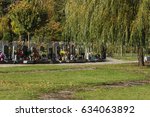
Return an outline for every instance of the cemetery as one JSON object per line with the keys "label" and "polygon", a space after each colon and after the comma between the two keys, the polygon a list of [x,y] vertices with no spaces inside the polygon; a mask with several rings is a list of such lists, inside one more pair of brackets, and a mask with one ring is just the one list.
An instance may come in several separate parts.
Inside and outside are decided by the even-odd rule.
{"label": "cemetery", "polygon": [[99,55],[101,54],[96,53],[96,55],[92,50],[92,46],[90,49],[90,47],[88,48],[82,44],[78,45],[72,42],[63,42],[53,41],[47,44],[44,43],[40,44],[40,46],[35,43],[30,43],[22,41],[21,42],[15,41],[9,43],[6,41],[0,41],[0,53],[1,51],[0,59],[0,63],[11,64],[28,64],[41,63],[41,64],[45,63],[49,64],[50,63],[76,63],[95,62],[101,62],[105,60],[107,58],[104,56]]}
{"label": "cemetery", "polygon": [[19,100],[37,100],[53,100],[64,99],[68,100],[72,99],[83,100],[102,100],[106,99],[110,100],[114,99],[121,100],[131,99],[138,100],[150,100],[150,16],[150,0],[1,0],[0,3],[0,99],[7,100]]}

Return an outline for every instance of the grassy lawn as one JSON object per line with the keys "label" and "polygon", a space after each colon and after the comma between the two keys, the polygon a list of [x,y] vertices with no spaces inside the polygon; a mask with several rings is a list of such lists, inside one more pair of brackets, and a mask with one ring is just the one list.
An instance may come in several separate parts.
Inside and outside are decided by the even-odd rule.
{"label": "grassy lawn", "polygon": [[133,61],[137,61],[137,54],[133,54],[127,53],[122,56],[118,54],[114,54],[113,58],[123,60]]}
{"label": "grassy lawn", "polygon": [[107,88],[109,87],[105,88],[100,88],[93,91],[82,92],[82,91],[79,92],[74,95],[76,97],[80,99],[91,100],[143,100],[147,99],[145,100],[150,100],[150,85],[141,85],[143,86],[139,86],[125,87],[121,87]]}
{"label": "grassy lawn", "polygon": [[105,87],[105,84],[110,84],[124,82],[144,80],[150,80],[150,67],[144,67],[140,68],[133,64],[127,65],[129,64],[123,64],[121,65],[88,65],[76,66],[78,65],[72,66],[66,65],[62,66],[58,65],[38,65],[19,67],[0,68],[0,99],[13,99],[11,100],[20,99],[26,99],[24,100],[33,99],[39,99],[42,95],[49,94],[56,94],[61,91],[68,91],[72,92],[72,99],[150,99],[150,85],[129,86],[125,87]]}

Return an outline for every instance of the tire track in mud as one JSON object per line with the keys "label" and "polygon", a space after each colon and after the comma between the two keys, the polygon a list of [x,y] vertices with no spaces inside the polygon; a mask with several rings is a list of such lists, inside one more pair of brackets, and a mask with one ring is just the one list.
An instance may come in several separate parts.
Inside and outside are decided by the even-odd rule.
{"label": "tire track in mud", "polygon": [[42,94],[39,98],[41,100],[72,100],[76,98],[73,97],[74,93],[75,93],[79,91],[94,91],[100,88],[116,88],[129,87],[136,86],[140,86],[148,84],[150,84],[150,80],[139,80],[137,81],[129,81],[114,83],[109,83],[111,84],[107,83],[99,84],[99,85],[97,84],[91,88],[92,87],[86,87],[78,89],[72,90],[74,89],[70,90],[63,90],[58,92],[46,94]]}

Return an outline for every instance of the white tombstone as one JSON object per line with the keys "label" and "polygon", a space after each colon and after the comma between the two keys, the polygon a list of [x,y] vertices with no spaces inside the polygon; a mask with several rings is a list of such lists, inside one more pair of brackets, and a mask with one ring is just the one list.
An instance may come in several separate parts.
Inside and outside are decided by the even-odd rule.
{"label": "white tombstone", "polygon": [[144,58],[144,62],[150,62],[150,56],[145,56]]}

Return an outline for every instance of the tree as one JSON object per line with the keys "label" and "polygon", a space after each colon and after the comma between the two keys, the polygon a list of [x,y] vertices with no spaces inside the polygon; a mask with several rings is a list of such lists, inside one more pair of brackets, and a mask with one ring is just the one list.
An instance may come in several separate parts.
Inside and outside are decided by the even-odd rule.
{"label": "tree", "polygon": [[1,39],[4,40],[9,41],[9,42],[13,41],[13,36],[14,36],[12,31],[11,28],[11,23],[10,19],[6,16],[3,16],[0,21],[0,27]]}
{"label": "tree", "polygon": [[34,1],[21,1],[16,4],[13,4],[11,7],[11,9],[9,13],[9,16],[11,20],[12,28],[14,32],[21,36],[21,34],[26,33],[28,37],[28,42],[30,39],[30,33],[33,33],[35,30],[36,29],[43,25],[44,22],[46,22],[48,15],[44,8],[43,7],[39,7],[40,3],[40,1],[32,0]]}
{"label": "tree", "polygon": [[142,1],[141,1],[139,5],[137,14],[136,15],[136,19],[133,21],[132,26],[131,40],[133,44],[134,42],[134,46],[136,46],[138,51],[137,50],[138,56],[139,66],[143,66],[144,64],[144,52],[143,50],[147,48],[149,43],[150,31],[150,1],[148,0],[144,0]]}
{"label": "tree", "polygon": [[40,43],[44,42],[47,43],[51,41],[60,41],[60,37],[62,30],[61,24],[59,22],[51,21],[44,26],[37,30],[35,30],[34,39],[35,40]]}
{"label": "tree", "polygon": [[135,1],[127,0],[123,0],[125,1],[119,0],[88,0],[84,1],[76,0],[77,1],[72,0],[68,0],[66,6],[65,10],[66,16],[66,22],[64,30],[65,37],[72,39],[74,41],[88,43],[94,42],[97,45],[103,44],[105,45],[109,44],[114,45],[119,45],[121,49],[121,53],[123,53],[124,46],[133,46],[138,48],[138,57],[139,65],[144,65],[143,56],[144,56],[143,49],[148,45],[148,41],[150,33],[149,26],[150,18],[150,8],[149,10],[150,1],[148,0],[133,0]]}
{"label": "tree", "polygon": [[34,39],[38,40],[43,42],[55,41],[62,40],[62,29],[63,23],[65,19],[64,12],[64,5],[66,0],[55,0],[49,1],[51,0],[46,0],[42,3],[41,3],[44,7],[49,15],[47,22],[40,28],[35,31]]}
{"label": "tree", "polygon": [[7,13],[8,11],[8,9],[9,5],[14,1],[10,0],[0,0],[0,17],[1,17]]}
{"label": "tree", "polygon": [[67,0],[54,0],[54,9],[55,15],[54,15],[56,22],[64,23],[65,19],[65,5]]}

